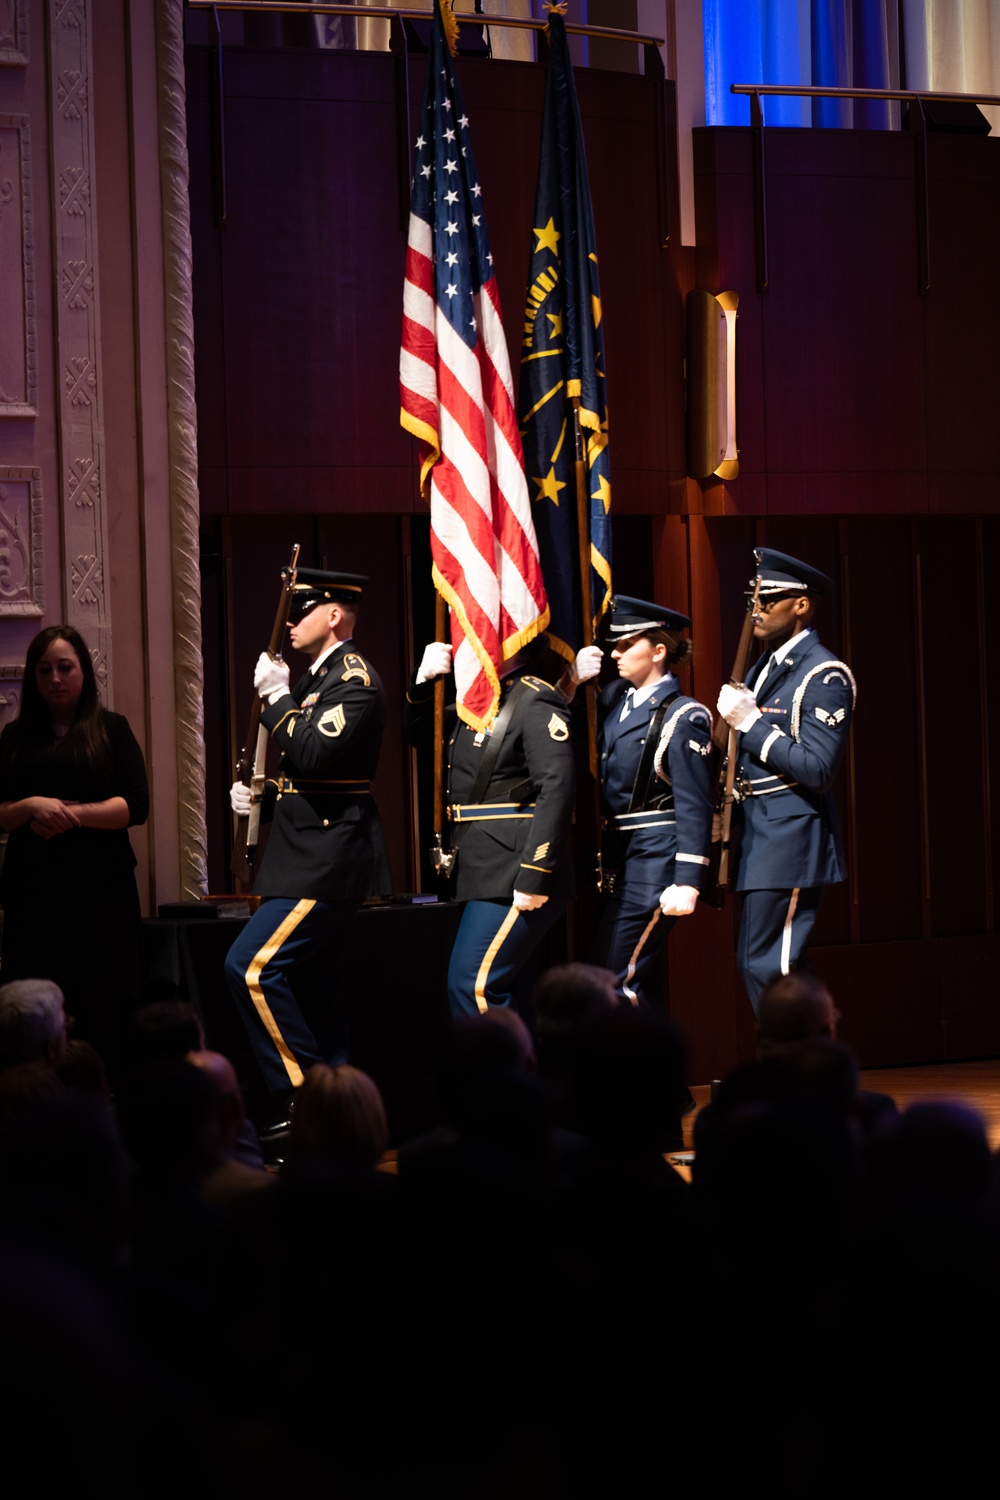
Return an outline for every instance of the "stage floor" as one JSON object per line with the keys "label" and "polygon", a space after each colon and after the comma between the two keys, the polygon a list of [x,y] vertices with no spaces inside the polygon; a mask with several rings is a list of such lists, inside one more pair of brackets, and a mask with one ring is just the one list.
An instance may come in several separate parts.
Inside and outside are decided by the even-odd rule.
{"label": "stage floor", "polygon": [[[861,1083],[864,1088],[891,1095],[901,1110],[918,1101],[958,1101],[974,1109],[983,1117],[992,1150],[1000,1149],[1000,1058],[964,1062],[866,1070],[861,1073]],[[697,1111],[692,1111],[684,1121],[685,1147],[690,1150]],[[698,1109],[708,1102],[710,1090],[708,1085],[691,1086]]]}

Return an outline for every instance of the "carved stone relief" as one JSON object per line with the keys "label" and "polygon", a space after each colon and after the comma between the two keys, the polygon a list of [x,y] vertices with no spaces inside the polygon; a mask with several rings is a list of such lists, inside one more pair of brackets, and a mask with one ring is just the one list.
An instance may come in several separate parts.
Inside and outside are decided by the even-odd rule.
{"label": "carved stone relief", "polygon": [[0,616],[40,616],[44,613],[42,553],[42,494],[40,469],[0,466]]}
{"label": "carved stone relief", "polygon": [[0,66],[26,66],[28,62],[28,45],[27,0],[0,0]]}
{"label": "carved stone relief", "polygon": [[32,220],[30,130],[27,116],[0,114],[0,327],[5,332],[0,344],[0,417],[33,417],[36,413],[36,341],[33,225]]}
{"label": "carved stone relief", "polygon": [[94,147],[91,0],[48,0],[50,71],[49,121],[52,141],[55,294],[61,451],[60,494],[63,536],[65,616],[85,636],[103,680],[110,685],[112,666],[106,559],[108,552],[107,517],[102,486],[104,472],[100,343],[99,273],[93,190]]}
{"label": "carved stone relief", "polygon": [[23,664],[0,663],[0,729],[17,717],[21,701],[23,676]]}

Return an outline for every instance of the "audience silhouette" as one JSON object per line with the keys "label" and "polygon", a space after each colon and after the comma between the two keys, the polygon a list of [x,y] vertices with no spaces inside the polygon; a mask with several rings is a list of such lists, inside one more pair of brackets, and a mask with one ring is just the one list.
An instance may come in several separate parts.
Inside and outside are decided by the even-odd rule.
{"label": "audience silhouette", "polygon": [[606,1486],[621,1494],[741,1486],[784,1497],[961,1481],[986,1459],[993,1377],[982,1357],[1000,1331],[1000,1178],[979,1116],[957,1105],[877,1106],[859,1089],[856,1059],[837,1037],[837,1005],[819,981],[792,975],[761,995],[757,1059],[733,1070],[697,1119],[691,1184],[668,1161],[680,1141],[685,1042],[673,1022],[652,1008],[619,1005],[608,972],[574,964],[544,974],[535,997],[536,1035],[513,1012],[455,1021],[436,1056],[437,1128],[393,1147],[378,1085],[355,1067],[314,1067],[299,1092],[281,1171],[264,1169],[230,1060],[207,1049],[197,1013],[175,1003],[146,1006],[134,1019],[114,1100],[93,1050],[67,1045],[61,996],[48,981],[0,986],[0,1306],[7,1335],[0,1393],[19,1440],[42,1440],[45,1423],[62,1434],[48,1471],[68,1483],[84,1452],[101,1445],[103,1493],[222,1487],[261,1497],[295,1481],[366,1497],[421,1491],[491,1500],[518,1492],[557,1500]]}

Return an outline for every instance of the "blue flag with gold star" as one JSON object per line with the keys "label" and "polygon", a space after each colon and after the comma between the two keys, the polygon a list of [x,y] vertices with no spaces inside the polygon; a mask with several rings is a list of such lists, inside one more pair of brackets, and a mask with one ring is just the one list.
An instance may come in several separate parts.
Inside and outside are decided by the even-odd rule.
{"label": "blue flag with gold star", "polygon": [[[589,611],[594,634],[611,597],[610,481],[606,382],[598,264],[583,137],[561,6],[550,9],[548,32],[550,47],[520,371],[518,412],[529,491],[551,616],[549,633],[554,645],[569,659],[584,641],[583,608]],[[579,415],[588,529],[590,598],[581,603],[582,579],[577,512],[575,405]]]}

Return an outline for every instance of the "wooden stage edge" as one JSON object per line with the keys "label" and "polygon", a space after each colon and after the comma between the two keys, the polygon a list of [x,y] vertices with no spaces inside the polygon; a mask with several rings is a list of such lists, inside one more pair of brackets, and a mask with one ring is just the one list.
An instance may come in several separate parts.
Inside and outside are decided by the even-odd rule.
{"label": "wooden stage edge", "polygon": [[[889,1094],[901,1110],[916,1102],[941,1101],[962,1103],[979,1113],[984,1121],[991,1149],[1000,1149],[1000,1058],[955,1063],[933,1064],[862,1070],[860,1077],[862,1086],[873,1091]],[[690,1150],[696,1113],[709,1101],[710,1087],[706,1085],[691,1085],[697,1108],[684,1121],[685,1148]]]}

